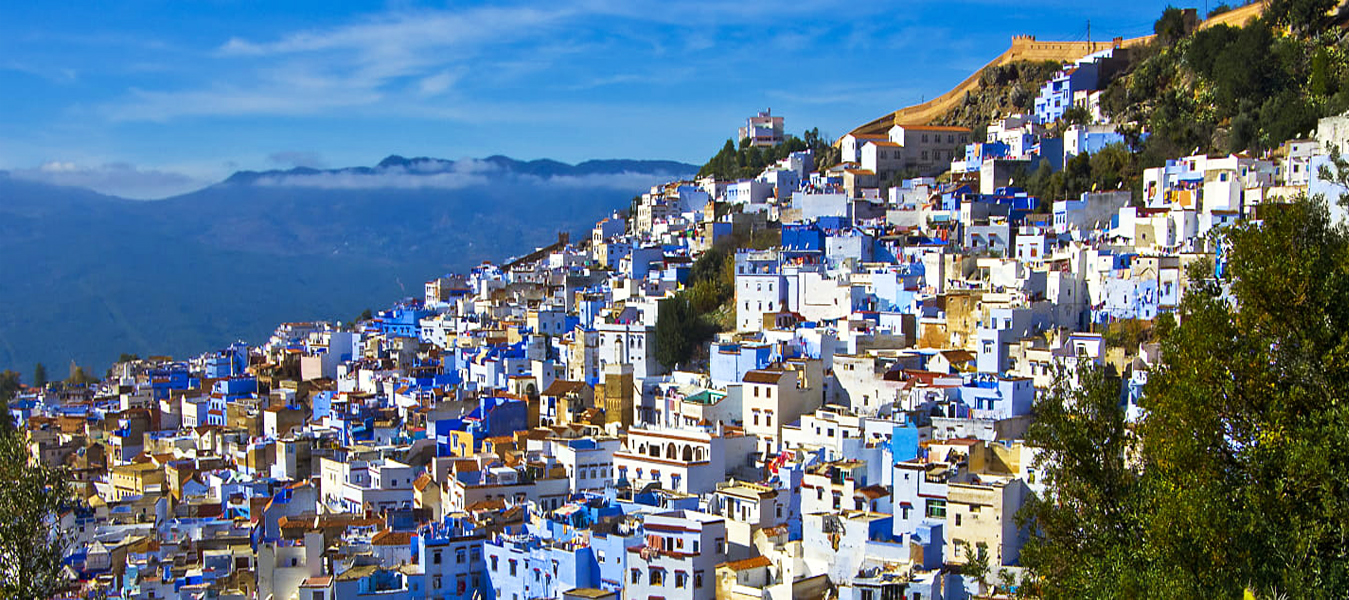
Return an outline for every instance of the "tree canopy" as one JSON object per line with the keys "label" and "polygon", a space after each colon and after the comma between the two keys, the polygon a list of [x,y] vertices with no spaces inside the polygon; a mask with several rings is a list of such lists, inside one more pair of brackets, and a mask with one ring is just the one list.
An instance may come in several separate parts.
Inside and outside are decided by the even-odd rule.
{"label": "tree canopy", "polygon": [[813,154],[816,169],[826,168],[839,162],[840,151],[832,146],[829,140],[822,136],[817,127],[803,133],[804,138],[788,135],[783,143],[769,147],[755,147],[748,145],[747,140],[737,146],[733,140],[727,139],[721,150],[704,164],[700,169],[698,176],[711,176],[723,180],[732,180],[756,177],[766,167],[788,156],[792,153],[809,149]]}
{"label": "tree canopy", "polygon": [[1128,68],[1109,84],[1102,97],[1102,109],[1117,123],[1137,122],[1152,134],[1141,142],[1145,166],[1158,166],[1163,159],[1196,152],[1239,152],[1269,149],[1286,140],[1305,135],[1321,117],[1349,110],[1349,41],[1327,26],[1326,10],[1335,0],[1273,0],[1262,16],[1238,27],[1220,24],[1190,31],[1179,9],[1168,9],[1156,25],[1157,36],[1150,45],[1130,49]]}
{"label": "tree canopy", "polygon": [[[0,597],[32,599],[47,598],[57,592],[64,583],[61,559],[69,537],[57,524],[60,513],[67,507],[70,496],[67,474],[64,469],[50,467],[29,458],[24,432],[13,427],[6,409],[0,417]],[[0,372],[0,407],[6,407],[19,388],[19,375],[11,371]]]}
{"label": "tree canopy", "polygon": [[1349,380],[1349,231],[1331,222],[1324,199],[1302,199],[1291,204],[1262,206],[1262,220],[1230,228],[1221,241],[1225,269],[1218,279],[1212,269],[1195,269],[1176,324],[1162,339],[1161,364],[1151,372],[1141,404],[1145,416],[1131,429],[1119,408],[1119,384],[1097,373],[1088,373],[1075,390],[1060,389],[1037,406],[1037,420],[1028,437],[1044,448],[1051,497],[1024,513],[1035,534],[1023,557],[1043,597],[1237,597],[1248,589],[1260,597],[1330,598],[1349,590]]}

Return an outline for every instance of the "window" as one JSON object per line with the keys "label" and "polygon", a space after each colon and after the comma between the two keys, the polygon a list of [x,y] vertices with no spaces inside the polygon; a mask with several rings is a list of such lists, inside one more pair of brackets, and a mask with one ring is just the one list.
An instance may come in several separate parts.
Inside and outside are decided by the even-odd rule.
{"label": "window", "polygon": [[677,571],[675,578],[675,587],[680,588],[685,588],[687,585],[687,581],[688,577],[686,573],[681,571]]}
{"label": "window", "polygon": [[512,576],[517,576],[517,561],[512,559],[509,563],[509,574]]}
{"label": "window", "polygon": [[649,575],[650,585],[655,586],[663,585],[664,579],[662,570],[657,568],[650,568]]}
{"label": "window", "polygon": [[490,569],[494,572],[498,571],[498,557],[493,555],[490,559]]}
{"label": "window", "polygon": [[630,582],[633,584],[639,584],[641,577],[641,571],[638,569],[631,569],[631,578]]}
{"label": "window", "polygon": [[694,571],[694,588],[703,588],[703,571]]}
{"label": "window", "polygon": [[928,499],[926,502],[926,516],[929,518],[945,518],[946,514],[946,501],[933,499]]}
{"label": "window", "polygon": [[962,516],[959,512],[954,515],[955,519],[955,525],[959,527],[962,523]]}
{"label": "window", "polygon": [[726,546],[724,538],[716,538],[715,543],[716,553],[719,555],[724,555],[726,552]]}

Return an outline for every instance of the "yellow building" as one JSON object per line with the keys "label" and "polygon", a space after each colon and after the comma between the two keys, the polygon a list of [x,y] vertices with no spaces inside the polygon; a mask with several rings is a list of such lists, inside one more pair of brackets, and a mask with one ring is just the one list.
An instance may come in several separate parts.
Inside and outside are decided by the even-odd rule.
{"label": "yellow building", "polygon": [[158,465],[150,461],[115,466],[110,469],[110,481],[112,488],[110,501],[115,501],[134,496],[145,495],[148,489],[158,493],[165,480],[164,470]]}

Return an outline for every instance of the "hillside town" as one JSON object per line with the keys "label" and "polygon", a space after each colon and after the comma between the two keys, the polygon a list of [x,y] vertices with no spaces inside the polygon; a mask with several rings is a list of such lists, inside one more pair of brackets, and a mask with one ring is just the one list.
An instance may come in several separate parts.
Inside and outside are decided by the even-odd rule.
{"label": "hillside town", "polygon": [[[1101,85],[1122,49],[1110,48],[1077,59],[1042,84],[1033,113],[1005,115],[979,132],[963,127],[895,121],[885,135],[845,134],[837,164],[818,164],[813,150],[793,152],[747,180],[699,178],[657,185],[580,236],[564,234],[530,254],[427,280],[423,291],[356,322],[286,322],[262,345],[240,343],[189,359],[131,357],[95,384],[24,387],[8,407],[35,461],[68,468],[81,503],[59,516],[71,539],[63,562],[74,597],[318,600],[433,599],[946,600],[1015,595],[1028,531],[1016,513],[1044,491],[1043,465],[1026,437],[1038,400],[1090,362],[1121,377],[1120,400],[1131,419],[1160,352],[1148,329],[1178,307],[1193,279],[1226,268],[1216,231],[1260,216],[1263,207],[1309,193],[1337,199],[1342,189],[1321,174],[1335,152],[1349,153],[1349,114],[1322,119],[1315,131],[1262,154],[1192,155],[1144,171],[1140,189],[1097,189],[1063,201],[1035,198],[1017,182],[1038,164],[1057,171],[1075,157],[1126,143],[1125,131],[1100,110]],[[744,148],[775,148],[787,139],[784,118],[767,110],[727,127]],[[681,300],[696,314],[671,327]],[[687,299],[722,284],[725,298]],[[1088,116],[1085,123],[1064,124],[1068,109]]]}

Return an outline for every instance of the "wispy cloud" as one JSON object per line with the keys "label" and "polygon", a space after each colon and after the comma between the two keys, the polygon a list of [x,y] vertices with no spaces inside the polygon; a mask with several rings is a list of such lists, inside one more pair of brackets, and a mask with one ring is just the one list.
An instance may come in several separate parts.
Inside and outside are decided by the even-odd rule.
{"label": "wispy cloud", "polygon": [[159,199],[204,187],[207,182],[192,176],[177,172],[153,169],[145,169],[123,162],[115,162],[92,166],[85,166],[72,162],[52,161],[35,168],[10,170],[11,177],[55,185],[86,188],[103,193],[133,199]]}
{"label": "wispy cloud", "polygon": [[12,60],[0,62],[0,71],[6,70],[35,76],[52,82],[65,84],[75,82],[78,78],[79,72],[75,69],[67,67],[39,66],[17,62]]}
{"label": "wispy cloud", "polygon": [[239,87],[228,85],[216,85],[202,89],[172,91],[132,90],[130,97],[118,104],[104,108],[104,113],[114,121],[143,121],[162,122],[184,117],[213,116],[299,116],[317,114],[327,110],[363,106],[379,102],[384,96],[378,90],[344,85],[305,85],[302,80],[297,80],[295,85],[286,85],[281,82],[267,82],[251,87]]}
{"label": "wispy cloud", "polygon": [[[683,53],[699,52],[729,41],[718,34],[725,26],[746,28],[750,34],[737,36],[734,44],[769,43],[779,49],[801,46],[820,34],[804,30],[755,41],[754,23],[766,17],[784,18],[814,10],[821,2],[807,2],[784,8],[765,2],[698,2],[673,6],[649,1],[582,0],[543,7],[529,5],[458,8],[450,10],[394,10],[361,16],[346,25],[289,32],[268,40],[234,35],[215,48],[204,60],[214,61],[223,75],[202,86],[173,89],[138,88],[105,109],[105,114],[118,121],[166,121],[182,117],[266,115],[289,116],[322,114],[362,107],[394,112],[417,111],[433,99],[486,103],[483,86],[494,91],[543,76],[549,89],[577,93],[597,87],[687,83],[698,77],[694,66],[677,66]],[[662,58],[674,63],[652,73],[606,72],[593,59],[612,54],[624,55],[623,64],[664,56],[668,47],[678,48],[679,55]],[[572,78],[559,76],[584,64]],[[471,79],[473,90],[460,89]]]}

